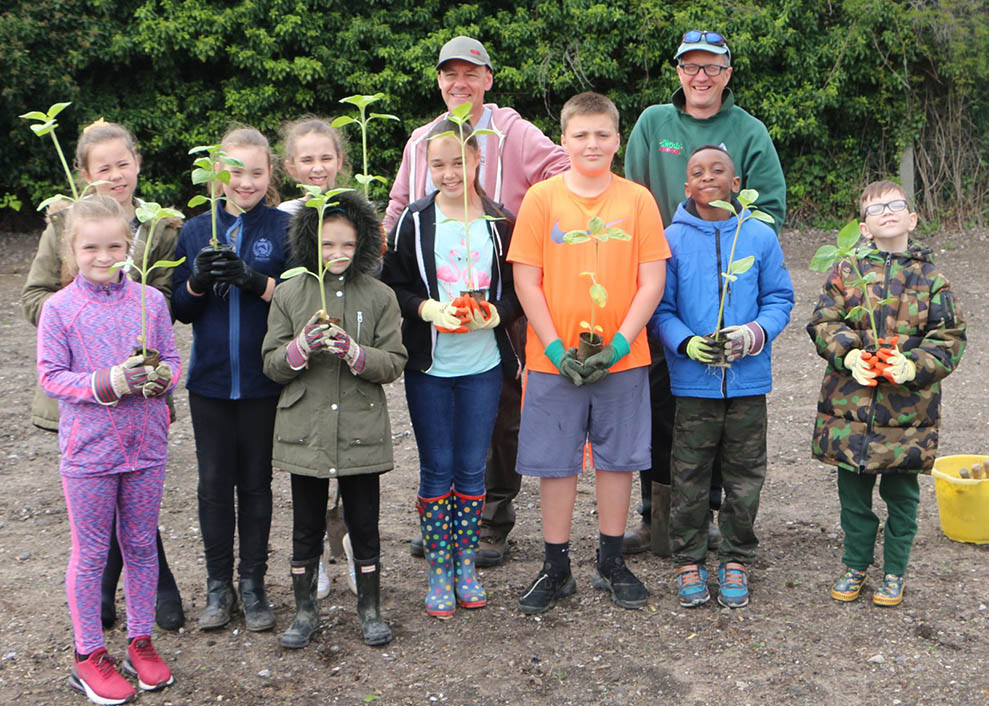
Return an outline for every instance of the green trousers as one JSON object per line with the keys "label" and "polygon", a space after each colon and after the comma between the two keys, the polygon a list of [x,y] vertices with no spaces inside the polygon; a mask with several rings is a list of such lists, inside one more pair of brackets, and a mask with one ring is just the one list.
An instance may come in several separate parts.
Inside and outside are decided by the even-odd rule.
{"label": "green trousers", "polygon": [[[880,520],[872,509],[873,489],[876,482],[876,474],[861,474],[839,468],[837,483],[841,508],[840,515],[841,526],[844,533],[844,548],[843,561],[849,568],[864,571],[874,562],[874,548]],[[887,518],[884,529],[883,566],[884,572],[901,576],[905,575],[914,538],[917,532],[917,512],[919,501],[919,483],[916,473],[880,473],[879,494],[887,506]]]}

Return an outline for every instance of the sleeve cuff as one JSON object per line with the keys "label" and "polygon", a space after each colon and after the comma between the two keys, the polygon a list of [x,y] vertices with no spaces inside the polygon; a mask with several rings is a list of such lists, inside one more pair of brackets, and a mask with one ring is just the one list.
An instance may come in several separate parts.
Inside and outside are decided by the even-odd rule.
{"label": "sleeve cuff", "polygon": [[111,378],[111,368],[105,368],[96,371],[92,374],[91,385],[95,400],[100,404],[106,406],[111,406],[116,404],[119,398],[113,389]]}
{"label": "sleeve cuff", "polygon": [[306,367],[308,362],[308,357],[301,350],[296,339],[294,339],[286,346],[286,361],[291,369],[297,371]]}

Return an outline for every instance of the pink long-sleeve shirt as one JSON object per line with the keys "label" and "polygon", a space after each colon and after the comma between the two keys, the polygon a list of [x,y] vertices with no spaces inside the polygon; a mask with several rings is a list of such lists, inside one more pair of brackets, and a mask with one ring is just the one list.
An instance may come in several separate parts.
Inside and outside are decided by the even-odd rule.
{"label": "pink long-sleeve shirt", "polygon": [[[68,477],[83,477],[161,468],[166,464],[169,415],[164,395],[146,399],[139,393],[125,396],[112,406],[104,406],[96,400],[92,386],[93,371],[122,363],[134,353],[141,327],[140,306],[140,285],[125,277],[120,282],[97,286],[78,274],[73,282],[50,297],[44,304],[38,327],[37,346],[37,368],[41,386],[46,394],[59,400],[60,417],[59,438],[61,457],[60,473]],[[173,388],[181,374],[181,361],[174,343],[171,321],[164,295],[149,286],[146,291],[148,326],[147,348],[157,350],[173,372],[169,389]]]}

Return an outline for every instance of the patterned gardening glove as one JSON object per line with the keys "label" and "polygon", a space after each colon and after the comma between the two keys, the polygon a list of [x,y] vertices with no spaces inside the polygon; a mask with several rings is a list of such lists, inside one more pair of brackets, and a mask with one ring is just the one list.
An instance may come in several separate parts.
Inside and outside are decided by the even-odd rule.
{"label": "patterned gardening glove", "polygon": [[140,391],[149,380],[149,373],[154,372],[152,367],[144,365],[144,356],[136,355],[128,358],[124,363],[95,371],[91,379],[91,383],[95,398],[100,404],[111,405],[117,402],[120,398]]}
{"label": "patterned gardening glove", "polygon": [[890,349],[880,349],[877,355],[880,361],[887,364],[881,375],[891,382],[898,384],[903,384],[914,380],[916,376],[916,365],[912,360],[904,356],[902,352],[896,348]]}
{"label": "patterned gardening glove", "polygon": [[286,346],[286,359],[290,367],[294,370],[300,370],[306,366],[310,355],[314,352],[327,348],[329,344],[327,334],[330,324],[320,322],[320,312],[316,312],[309,320],[300,333]]}
{"label": "patterned gardening glove", "polygon": [[192,272],[187,281],[189,288],[198,294],[205,294],[216,281],[216,277],[212,272],[215,262],[223,257],[222,251],[216,250],[209,245],[200,250],[193,261]]}
{"label": "patterned gardening glove", "polygon": [[346,363],[354,374],[360,374],[365,369],[365,356],[363,348],[352,339],[346,331],[335,325],[331,324],[327,333],[329,343],[328,348],[329,352]]}
{"label": "patterned gardening glove", "polygon": [[545,348],[544,353],[557,368],[563,377],[570,380],[573,384],[579,387],[583,385],[585,381],[583,377],[583,365],[576,359],[576,348],[564,349],[561,339],[556,339]]}
{"label": "patterned gardening glove", "polygon": [[587,358],[583,364],[584,384],[592,384],[598,382],[608,375],[612,366],[630,352],[630,345],[624,335],[618,332],[609,344],[605,345],[599,352]]}
{"label": "patterned gardening glove", "polygon": [[862,386],[877,386],[876,378],[877,374],[873,369],[873,356],[859,349],[853,349],[844,357],[843,364],[851,373],[853,378]]}
{"label": "patterned gardening glove", "polygon": [[753,321],[746,324],[724,327],[719,333],[723,335],[726,340],[725,349],[727,362],[734,362],[746,356],[757,355],[762,352],[766,341],[766,333],[758,323]]}
{"label": "patterned gardening glove", "polygon": [[217,258],[214,262],[211,273],[218,282],[224,282],[238,287],[246,293],[261,297],[265,292],[268,285],[268,276],[253,269],[231,250],[221,251],[222,257]]}
{"label": "patterned gardening glove", "polygon": [[705,364],[710,364],[714,361],[720,347],[719,343],[708,337],[694,335],[687,340],[685,352],[690,359]]}
{"label": "patterned gardening glove", "polygon": [[170,367],[166,362],[162,361],[148,375],[148,382],[142,387],[142,393],[145,398],[157,397],[164,393],[172,380],[173,372]]}
{"label": "patterned gardening glove", "polygon": [[490,303],[486,301],[475,302],[475,309],[471,312],[471,319],[465,323],[469,330],[483,330],[495,328],[500,322],[500,316],[496,308]]}
{"label": "patterned gardening glove", "polygon": [[463,321],[458,315],[458,309],[453,302],[443,303],[433,299],[428,299],[421,305],[420,314],[422,319],[433,324],[442,333],[465,333],[469,330],[463,325]]}

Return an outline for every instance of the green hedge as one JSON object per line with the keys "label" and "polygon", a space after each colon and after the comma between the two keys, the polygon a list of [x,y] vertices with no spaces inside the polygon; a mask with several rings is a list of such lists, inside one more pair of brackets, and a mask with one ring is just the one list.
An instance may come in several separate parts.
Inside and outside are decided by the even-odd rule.
{"label": "green hedge", "polygon": [[[914,1],[862,0],[675,1],[637,0],[491,1],[454,5],[436,0],[366,0],[360,3],[320,0],[88,0],[9,0],[0,16],[0,67],[4,80],[0,95],[0,197],[9,192],[33,204],[63,186],[51,146],[35,138],[18,114],[60,101],[74,101],[60,117],[62,142],[71,150],[80,126],[100,116],[127,124],[138,134],[144,157],[141,194],[180,205],[194,192],[188,178],[188,147],[215,141],[230,123],[250,123],[273,137],[282,121],[307,112],[336,116],[345,111],[336,101],[349,94],[385,92],[388,99],[375,107],[402,117],[402,122],[373,122],[371,173],[393,176],[408,132],[443,109],[435,83],[434,61],[443,42],[461,32],[484,40],[497,66],[491,101],[513,106],[555,138],[559,108],[570,95],[589,88],[609,94],[620,108],[625,136],[645,105],[666,101],[678,82],[670,59],[685,28],[717,28],[730,38],[735,68],[732,84],[739,104],[765,122],[777,144],[788,182],[791,222],[830,223],[846,218],[865,179],[896,172],[898,155],[907,144],[933,143],[940,116],[962,109],[951,137],[971,155],[964,179],[932,181],[920,199],[960,221],[985,219],[989,130],[983,117],[989,105],[982,86],[989,78],[989,28],[985,0]],[[351,157],[359,160],[359,140],[352,140]]]}

